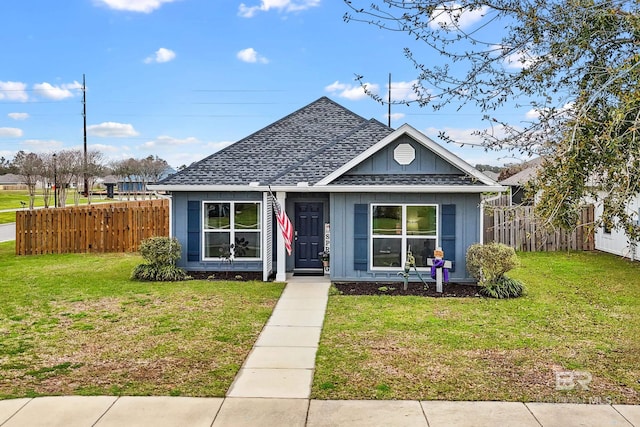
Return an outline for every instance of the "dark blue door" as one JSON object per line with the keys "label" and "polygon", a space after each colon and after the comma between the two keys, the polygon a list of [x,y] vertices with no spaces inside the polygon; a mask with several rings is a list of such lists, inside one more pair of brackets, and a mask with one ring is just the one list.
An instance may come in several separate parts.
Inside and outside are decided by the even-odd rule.
{"label": "dark blue door", "polygon": [[324,227],[323,220],[323,202],[297,202],[295,205],[295,268],[300,269],[322,269],[322,263],[319,258],[319,254],[323,249],[324,244],[323,240],[324,236],[323,231]]}

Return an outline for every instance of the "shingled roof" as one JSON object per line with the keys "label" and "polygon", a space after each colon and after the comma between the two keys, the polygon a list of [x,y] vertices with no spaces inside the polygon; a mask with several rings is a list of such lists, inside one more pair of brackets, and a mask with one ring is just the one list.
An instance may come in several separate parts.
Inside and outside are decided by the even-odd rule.
{"label": "shingled roof", "polygon": [[258,182],[262,185],[295,185],[301,182],[306,182],[313,185],[394,131],[375,119],[368,120],[350,111],[326,97],[323,97],[218,152],[159,182],[158,185],[248,185],[253,182]]}

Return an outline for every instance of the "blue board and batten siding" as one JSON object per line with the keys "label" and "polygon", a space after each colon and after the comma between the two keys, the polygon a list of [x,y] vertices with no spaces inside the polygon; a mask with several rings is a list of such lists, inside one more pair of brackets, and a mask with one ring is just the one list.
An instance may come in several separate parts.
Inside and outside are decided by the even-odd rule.
{"label": "blue board and batten siding", "polygon": [[456,266],[450,273],[451,280],[463,282],[472,280],[466,270],[465,256],[468,246],[478,242],[480,225],[479,208],[480,198],[479,194],[394,194],[356,193],[333,193],[331,199],[331,279],[335,281],[379,281],[398,280],[398,269],[386,271],[374,270],[370,268],[370,226],[371,216],[370,207],[371,203],[426,204],[435,204],[439,206],[438,231],[438,243],[445,251],[445,259],[453,260]]}
{"label": "blue board and batten siding", "polygon": [[[461,174],[460,170],[448,162],[407,135],[403,135],[390,144],[359,164],[348,172],[349,175],[386,174],[400,174],[404,173],[413,174],[431,174],[454,175]],[[415,149],[415,158],[409,165],[400,165],[394,158],[394,150],[400,144],[409,144]]]}
{"label": "blue board and batten siding", "polygon": [[258,272],[262,271],[262,261],[234,261],[233,265],[223,259],[203,261],[202,247],[203,243],[203,201],[242,201],[263,202],[262,192],[175,192],[172,196],[172,224],[173,234],[180,242],[182,246],[181,258],[177,265],[190,271],[227,271],[232,269],[239,272],[246,271],[253,271]]}

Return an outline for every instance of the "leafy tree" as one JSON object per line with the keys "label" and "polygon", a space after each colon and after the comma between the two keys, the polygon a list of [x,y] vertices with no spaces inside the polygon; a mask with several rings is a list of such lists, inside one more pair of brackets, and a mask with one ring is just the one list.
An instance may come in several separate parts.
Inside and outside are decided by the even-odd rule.
{"label": "leafy tree", "polygon": [[82,175],[83,160],[81,150],[63,150],[56,153],[56,166],[57,184],[59,188],[58,195],[58,202],[60,207],[65,207],[66,203],[67,193],[72,183],[78,183],[78,176]]}
{"label": "leafy tree", "polygon": [[87,198],[88,197],[87,203],[91,205],[92,199],[92,192],[91,190],[95,184],[97,178],[103,176],[106,170],[106,168],[103,162],[104,156],[101,152],[94,150],[89,150],[87,153],[87,169],[86,173],[88,186]]}
{"label": "leafy tree", "polygon": [[0,156],[0,175],[12,173],[10,174],[17,174],[18,172],[17,168],[13,164],[10,160],[2,156],[1,158]]}
{"label": "leafy tree", "polygon": [[54,160],[53,153],[41,153],[40,156],[42,160],[42,169],[40,173],[41,185],[43,199],[45,208],[49,208],[51,201],[51,192],[55,184],[54,179]]}
{"label": "leafy tree", "polygon": [[[632,239],[640,237],[640,228],[633,225],[633,215],[626,210],[630,197],[640,194],[640,92],[638,87],[640,63],[640,2],[617,0],[543,0],[529,1],[511,0],[443,2],[439,0],[381,0],[371,5],[369,0],[343,0],[352,11],[345,15],[345,21],[362,21],[388,30],[407,33],[417,42],[416,49],[405,48],[405,55],[418,72],[413,87],[415,100],[404,100],[439,109],[451,103],[461,107],[470,102],[481,108],[490,124],[487,131],[481,133],[486,148],[515,149],[527,154],[543,155],[546,159],[538,184],[542,194],[538,208],[553,224],[569,227],[575,225],[579,206],[590,195],[605,207],[604,219],[612,225],[622,227]],[[496,116],[496,111],[523,107],[530,109],[534,118],[524,126],[514,125]],[[444,59],[441,63],[421,62],[417,48],[425,45],[438,52]],[[368,91],[374,99],[384,103],[384,97]],[[501,127],[500,137],[493,131]],[[364,86],[364,76],[357,76]]]}
{"label": "leafy tree", "polygon": [[18,168],[18,174],[22,176],[28,188],[29,196],[29,209],[33,209],[36,195],[36,186],[39,178],[43,170],[43,162],[40,156],[35,153],[25,153],[24,151],[20,151],[14,156],[13,164]]}

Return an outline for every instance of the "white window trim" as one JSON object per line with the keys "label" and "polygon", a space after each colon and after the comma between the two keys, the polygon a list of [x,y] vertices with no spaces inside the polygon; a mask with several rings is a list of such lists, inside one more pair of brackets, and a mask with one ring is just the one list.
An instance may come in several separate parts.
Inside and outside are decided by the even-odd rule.
{"label": "white window trim", "polygon": [[[439,205],[431,203],[371,203],[369,207],[369,217],[370,221],[369,232],[369,269],[372,271],[403,271],[406,260],[406,244],[407,238],[425,238],[434,240],[436,248],[438,246],[440,231]],[[379,235],[378,238],[392,238],[401,240],[401,262],[399,267],[373,267],[374,259],[373,254],[374,250],[373,243],[374,238],[373,227],[373,217],[375,208],[379,206],[400,206],[402,209],[402,216],[401,221],[402,227],[402,231],[401,235]],[[407,206],[416,206],[435,207],[436,225],[436,232],[435,236],[426,236],[414,235],[408,236],[405,229],[406,223]],[[417,267],[418,271],[428,271],[429,267]]]}
{"label": "white window trim", "polygon": [[[250,232],[258,234],[258,241],[261,245],[260,250],[260,257],[236,257],[233,255],[233,261],[262,261],[264,252],[263,243],[263,233],[264,233],[262,209],[262,202],[249,200],[245,201],[241,200],[206,200],[202,202],[202,233],[201,252],[203,261],[225,261],[222,257],[206,257],[205,243],[206,241],[206,234],[211,233],[230,233],[230,237],[235,243],[235,232]],[[205,228],[206,216],[207,213],[205,208],[207,204],[229,204],[232,215],[230,219],[230,229],[209,229]],[[235,203],[248,204],[256,204],[258,211],[258,218],[260,221],[259,228],[250,230],[244,229],[236,230],[235,225]]]}

